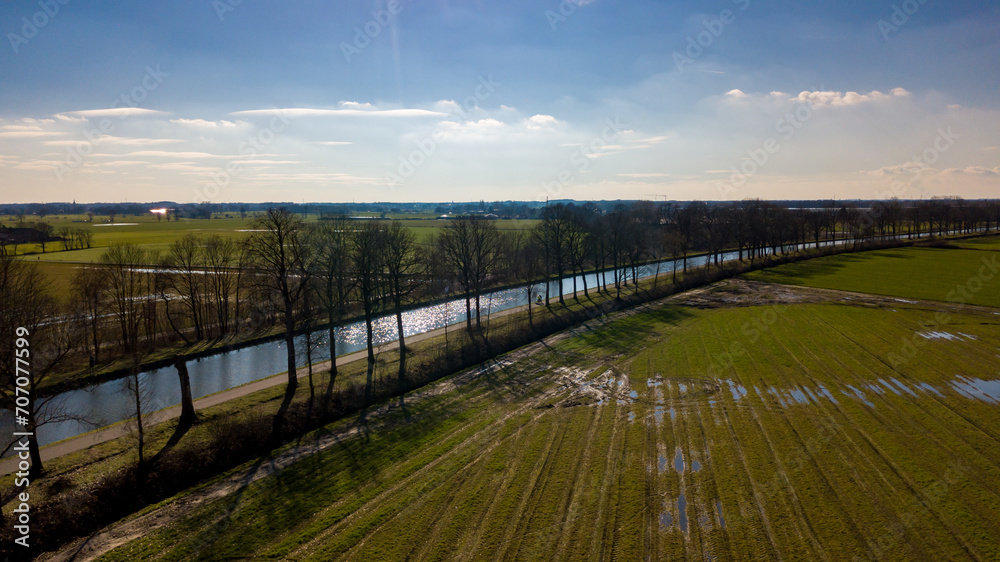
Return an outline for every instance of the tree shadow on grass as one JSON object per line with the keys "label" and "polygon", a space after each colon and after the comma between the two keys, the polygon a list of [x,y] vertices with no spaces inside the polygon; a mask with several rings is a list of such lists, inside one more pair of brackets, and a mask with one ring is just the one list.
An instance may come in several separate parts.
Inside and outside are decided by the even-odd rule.
{"label": "tree shadow on grass", "polygon": [[663,327],[676,325],[693,315],[685,307],[674,305],[664,305],[648,310],[644,310],[630,316],[595,325],[583,324],[584,330],[577,334],[585,346],[605,355],[628,355],[642,349],[648,339],[659,336]]}

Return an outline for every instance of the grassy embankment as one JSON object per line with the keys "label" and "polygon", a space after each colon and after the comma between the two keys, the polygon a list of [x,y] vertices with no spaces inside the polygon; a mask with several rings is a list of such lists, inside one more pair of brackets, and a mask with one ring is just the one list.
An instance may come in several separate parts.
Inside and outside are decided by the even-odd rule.
{"label": "grassy embankment", "polygon": [[[707,299],[677,302],[606,323],[596,320],[564,339],[482,376],[461,378],[451,391],[409,398],[408,405],[364,422],[345,420],[303,439],[302,443],[355,426],[364,428],[365,439],[345,435],[337,444],[271,476],[180,513],[173,523],[117,548],[106,559],[177,559],[258,556],[327,559],[346,557],[357,559],[494,555],[543,559],[713,557],[957,559],[1000,557],[1000,493],[1000,414],[995,405],[968,397],[950,386],[956,377],[997,378],[995,352],[1000,342],[1000,319],[989,309],[955,309],[944,304],[797,293],[774,301],[769,290],[748,301],[725,287],[708,291]],[[884,275],[867,290],[906,299],[923,298],[928,286],[937,288],[931,299],[946,302],[949,289],[977,274],[976,261],[960,250],[908,250],[906,259],[886,252],[831,258],[845,267],[870,267]],[[957,339],[926,339],[904,362],[893,361],[903,347],[946,310]],[[774,270],[805,285],[830,286],[827,270],[808,270],[808,261]],[[940,266],[915,276],[898,273],[905,260],[928,260]],[[994,279],[980,293],[996,295],[1000,282]],[[849,274],[838,282],[856,291]]]}

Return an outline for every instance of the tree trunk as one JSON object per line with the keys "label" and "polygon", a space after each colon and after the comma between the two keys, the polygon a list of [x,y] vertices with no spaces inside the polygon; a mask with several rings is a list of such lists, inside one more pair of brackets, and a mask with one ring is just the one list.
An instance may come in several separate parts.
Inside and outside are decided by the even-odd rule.
{"label": "tree trunk", "polygon": [[367,377],[365,391],[365,400],[366,406],[372,402],[373,379],[375,364],[375,359],[373,341],[373,336],[372,313],[370,306],[366,306],[365,310],[366,322],[367,344],[367,357],[368,361],[367,366]]}
{"label": "tree trunk", "polygon": [[404,381],[407,350],[405,342],[404,331],[402,316],[402,306],[400,302],[396,302],[396,314],[399,346],[399,361],[398,382],[401,388]]}
{"label": "tree trunk", "polygon": [[335,380],[338,375],[336,357],[336,328],[331,318],[328,331],[330,354],[330,359],[331,363],[329,380],[326,391],[326,399],[329,400],[333,392]]}
{"label": "tree trunk", "polygon": [[191,425],[195,422],[197,417],[193,404],[189,375],[185,360],[179,355],[175,357],[175,367],[178,373],[180,385],[182,411],[178,424],[182,427]]}

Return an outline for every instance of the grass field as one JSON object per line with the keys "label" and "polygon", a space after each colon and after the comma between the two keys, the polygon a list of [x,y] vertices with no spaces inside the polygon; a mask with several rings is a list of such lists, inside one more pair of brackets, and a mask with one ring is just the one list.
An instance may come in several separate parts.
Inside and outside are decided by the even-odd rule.
{"label": "grass field", "polygon": [[747,278],[762,281],[895,296],[902,298],[960,302],[989,306],[1000,306],[1000,252],[991,251],[998,242],[996,236],[964,242],[964,247],[976,247],[981,249],[907,248],[839,255],[810,260],[747,274]]}
{"label": "grass field", "polygon": [[[405,407],[387,406],[365,419],[346,420],[294,445],[307,450],[319,439],[329,446],[257,482],[239,471],[135,521],[136,534],[105,556],[107,560],[265,558],[332,560],[476,558],[565,559],[993,559],[1000,557],[1000,430],[1000,383],[996,355],[1000,342],[1000,317],[990,311],[945,306],[733,281],[607,322],[596,320],[569,333],[408,396]],[[882,254],[883,272],[898,258]],[[161,513],[172,523],[159,528]]]}

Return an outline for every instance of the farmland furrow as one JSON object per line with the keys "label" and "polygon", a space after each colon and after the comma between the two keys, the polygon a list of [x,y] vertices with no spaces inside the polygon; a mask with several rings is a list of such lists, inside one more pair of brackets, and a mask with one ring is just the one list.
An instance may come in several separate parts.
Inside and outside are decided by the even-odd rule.
{"label": "farmland furrow", "polygon": [[[750,467],[746,451],[736,431],[736,425],[727,410],[724,414],[725,425],[729,438],[723,442],[731,443],[734,453],[733,457],[738,459],[742,469],[741,473],[747,483],[740,488],[748,491],[752,496],[752,502],[744,502],[744,495],[738,495],[741,506],[740,510],[743,520],[750,528],[750,532],[754,543],[769,550],[768,557],[772,559],[783,559],[784,555],[779,545],[767,511],[767,499],[761,494],[759,484]],[[706,343],[702,338],[698,338],[696,342],[703,357],[710,357]],[[737,530],[736,521],[732,521],[728,530],[731,534]],[[691,355],[688,355],[689,369],[693,371]],[[756,523],[751,519],[751,515],[756,515]]]}

